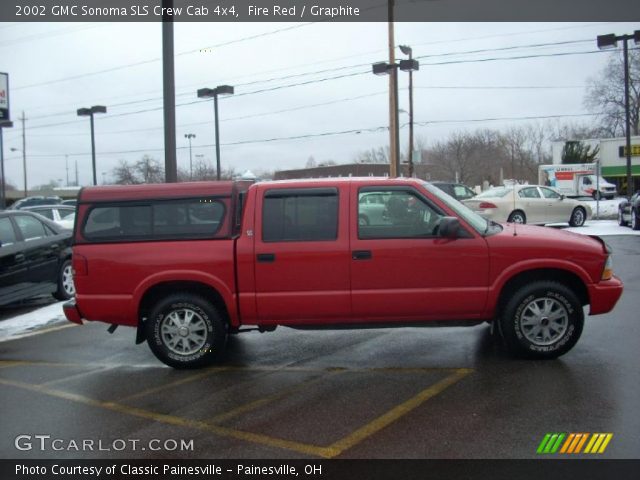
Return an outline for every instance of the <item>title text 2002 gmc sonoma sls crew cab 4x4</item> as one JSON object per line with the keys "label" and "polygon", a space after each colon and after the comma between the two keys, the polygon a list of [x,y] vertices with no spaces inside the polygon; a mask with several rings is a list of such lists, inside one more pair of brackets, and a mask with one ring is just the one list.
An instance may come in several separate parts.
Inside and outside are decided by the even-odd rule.
{"label": "title text 2002 gmc sonoma sls crew cab 4x4", "polygon": [[512,353],[533,358],[554,358],[572,349],[583,330],[583,306],[588,305],[591,316],[611,311],[622,293],[622,282],[612,274],[610,251],[602,240],[542,227],[488,222],[435,187],[415,179],[350,178],[257,183],[205,182],[84,188],[80,193],[74,236],[73,259],[76,298],[63,306],[67,319],[80,324],[83,319],[136,327],[138,344],[146,340],[154,354],[166,364],[176,368],[196,368],[213,362],[224,349],[227,336],[250,328],[268,332],[279,326],[310,329],[405,326],[470,325],[491,321],[495,333]]}

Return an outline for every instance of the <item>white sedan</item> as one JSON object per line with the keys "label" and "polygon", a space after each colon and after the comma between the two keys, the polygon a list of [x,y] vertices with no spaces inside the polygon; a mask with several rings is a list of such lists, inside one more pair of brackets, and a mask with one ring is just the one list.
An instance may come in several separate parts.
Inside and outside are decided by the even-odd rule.
{"label": "white sedan", "polygon": [[586,203],[567,198],[556,190],[545,186],[529,185],[517,185],[494,187],[470,199],[462,202],[477,213],[488,219],[498,222],[525,223],[543,225],[553,223],[568,223],[572,226],[577,227],[582,226],[591,215],[591,209]]}
{"label": "white sedan", "polygon": [[72,206],[60,205],[43,205],[39,206],[25,207],[24,210],[37,213],[53,221],[65,229],[72,230],[74,225],[76,208]]}

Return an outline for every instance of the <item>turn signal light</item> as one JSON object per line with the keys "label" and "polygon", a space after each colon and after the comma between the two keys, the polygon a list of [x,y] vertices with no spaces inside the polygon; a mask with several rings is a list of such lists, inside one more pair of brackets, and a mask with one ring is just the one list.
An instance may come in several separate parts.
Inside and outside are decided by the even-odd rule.
{"label": "turn signal light", "polygon": [[498,207],[494,204],[489,202],[482,202],[479,204],[479,208],[482,209],[494,209]]}

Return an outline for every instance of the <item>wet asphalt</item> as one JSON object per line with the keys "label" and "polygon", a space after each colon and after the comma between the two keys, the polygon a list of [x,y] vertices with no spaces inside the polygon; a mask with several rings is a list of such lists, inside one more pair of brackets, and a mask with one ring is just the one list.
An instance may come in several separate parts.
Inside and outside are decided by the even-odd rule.
{"label": "wet asphalt", "polygon": [[[0,343],[0,458],[26,459],[33,458],[235,458],[533,458],[544,435],[550,432],[613,433],[613,438],[601,458],[640,458],[640,368],[640,238],[606,237],[614,252],[614,271],[625,283],[625,291],[613,313],[588,318],[581,339],[573,350],[556,361],[512,360],[492,339],[487,325],[465,328],[416,328],[314,332],[282,328],[270,333],[244,333],[230,340],[224,362],[203,371],[175,371],[159,363],[145,345],[134,346],[135,330],[121,327],[111,336],[102,323],[59,328],[34,336]],[[51,436],[41,440],[36,435]]]}

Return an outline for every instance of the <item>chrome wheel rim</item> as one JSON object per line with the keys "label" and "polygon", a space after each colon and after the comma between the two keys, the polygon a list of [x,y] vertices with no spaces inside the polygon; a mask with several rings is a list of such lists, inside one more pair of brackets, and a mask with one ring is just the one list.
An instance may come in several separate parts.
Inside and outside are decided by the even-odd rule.
{"label": "chrome wheel rim", "polygon": [[522,311],[519,320],[522,332],[526,339],[537,346],[548,346],[553,344],[563,337],[567,332],[569,324],[569,315],[564,305],[556,299],[547,297],[542,297],[529,302]]}
{"label": "chrome wheel rim", "polygon": [[67,265],[63,268],[62,275],[62,286],[64,290],[67,295],[71,296],[75,295],[75,288],[73,280],[73,270],[71,265]]}
{"label": "chrome wheel rim", "polygon": [[512,217],[512,223],[522,224],[524,223],[524,219],[522,215],[518,213],[519,214],[514,214]]}
{"label": "chrome wheel rim", "polygon": [[184,356],[191,355],[202,349],[206,342],[207,336],[207,326],[202,316],[192,309],[185,308],[171,311],[162,321],[160,327],[161,338],[164,345],[172,352]]}

